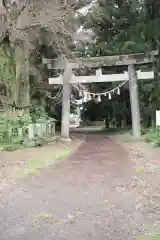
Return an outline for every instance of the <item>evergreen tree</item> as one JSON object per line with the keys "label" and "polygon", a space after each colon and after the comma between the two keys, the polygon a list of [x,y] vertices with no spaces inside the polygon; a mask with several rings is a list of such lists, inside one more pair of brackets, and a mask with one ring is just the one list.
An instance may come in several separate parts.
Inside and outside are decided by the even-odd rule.
{"label": "evergreen tree", "polygon": [[[145,52],[149,52],[159,47],[159,42],[160,38],[158,29],[160,12],[154,3],[150,4],[142,1],[135,5],[131,1],[119,0],[112,1],[106,0],[99,0],[92,4],[92,7],[85,16],[80,14],[79,19],[80,24],[83,24],[84,28],[91,30],[94,34],[94,39],[93,44],[89,44],[86,46],[81,45],[81,49],[84,48],[82,55],[91,56],[96,56],[113,55]],[[141,115],[143,119],[143,123],[146,125],[151,125],[152,120],[155,120],[155,110],[160,107],[160,90],[158,73],[159,65],[159,56],[155,64],[146,66],[140,69],[150,70],[154,68],[156,75],[155,80],[144,81],[140,81],[139,85],[140,99],[140,105]],[[111,101],[103,99],[103,106],[105,106],[105,112],[113,112],[117,105],[121,108],[123,112],[130,112],[129,101],[129,96],[125,93]],[[102,84],[93,84],[89,86],[91,89],[95,89],[97,91],[101,91],[109,85],[110,89],[111,87],[108,83]],[[110,68],[112,72],[119,72],[123,68]],[[104,113],[104,108],[102,108],[102,112]],[[107,67],[106,72],[109,72]],[[128,111],[126,108],[127,105]]]}

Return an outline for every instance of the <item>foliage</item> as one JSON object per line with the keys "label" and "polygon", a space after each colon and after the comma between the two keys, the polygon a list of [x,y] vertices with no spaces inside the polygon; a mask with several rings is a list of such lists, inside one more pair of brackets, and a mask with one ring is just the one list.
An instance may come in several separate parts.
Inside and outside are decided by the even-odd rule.
{"label": "foliage", "polygon": [[8,115],[4,113],[3,115],[1,112],[0,119],[0,141],[3,142],[11,142],[13,143],[19,141],[19,142],[23,140],[19,137],[19,129],[24,128],[28,125],[29,119],[27,118],[28,119],[21,117],[17,117],[17,114],[14,115],[13,112],[9,117]]}
{"label": "foliage", "polygon": [[0,92],[2,96],[7,96],[7,98],[4,103],[9,102],[9,100],[13,98],[14,94],[13,85],[15,82],[16,77],[15,70],[15,66],[14,61],[13,52],[7,40],[1,45],[0,46],[0,60],[1,58],[0,67],[0,83],[1,87]]}
{"label": "foliage", "polygon": [[[160,12],[156,7],[154,1],[152,1],[151,8],[146,2],[138,1],[137,4],[132,4],[132,1],[118,0],[114,1],[104,0],[98,0],[92,4],[92,7],[86,15],[80,14],[78,20],[80,25],[83,24],[84,28],[93,32],[94,34],[94,40],[92,44],[88,43],[88,45],[82,43],[80,47],[77,50],[80,56],[97,56],[122,54],[145,52],[149,52],[152,50],[159,49],[159,42],[160,38],[159,31]],[[150,71],[151,69],[155,70],[155,79],[147,81],[140,81],[139,85],[140,101],[140,108],[142,124],[148,127],[152,125],[155,121],[155,110],[160,108],[160,94],[159,77],[158,73],[160,68],[159,59],[159,55],[154,65],[141,66],[140,70]],[[128,125],[131,123],[130,108],[129,91],[122,89],[121,96],[116,98],[114,96],[110,102],[107,98],[102,98],[102,103],[98,104],[99,110],[98,116],[109,118],[113,118],[116,112],[116,119],[124,119],[124,116],[128,115],[126,120]],[[114,88],[114,84],[105,83],[103,84],[94,84],[88,85],[88,89],[92,92],[103,92],[105,90]],[[112,68],[101,69],[106,73],[119,73],[128,70],[124,67],[116,67]],[[89,102],[87,109],[88,114],[93,115],[92,110]],[[117,110],[121,108],[121,112]],[[154,16],[154,10],[156,13]],[[95,109],[97,109],[95,104]]]}
{"label": "foliage", "polygon": [[[38,135],[33,138],[31,142],[28,137],[28,126],[31,124],[38,123],[42,123],[40,124],[50,121],[50,119],[46,113],[43,107],[36,107],[34,112],[31,113],[31,117],[25,115],[19,116],[17,116],[17,113],[13,114],[13,112],[9,115],[8,113],[2,112],[1,111],[0,120],[0,143],[9,143],[9,147],[8,144],[4,149],[9,151],[13,150],[18,147],[38,147],[42,146],[48,142],[47,138],[46,140],[47,135],[43,136],[44,138],[38,136]],[[14,144],[12,145],[10,145],[10,144]],[[52,121],[54,120],[53,118]]]}
{"label": "foliage", "polygon": [[11,50],[9,45],[7,43],[3,43],[5,44],[0,45],[0,57],[1,61],[0,68],[0,75],[1,81],[5,81],[6,85],[8,80],[10,82],[13,81],[15,78],[15,67],[13,55],[12,50]]}
{"label": "foliage", "polygon": [[150,43],[146,41],[145,37],[146,29],[146,24],[144,10],[140,4],[135,10],[132,6],[129,1],[115,1],[115,2],[103,0],[98,0],[93,6],[86,16],[80,16],[80,22],[84,24],[84,28],[91,29],[95,36],[95,40],[91,46],[90,44],[88,50],[92,50],[87,53],[98,55],[107,55],[138,52],[147,52],[151,50]]}
{"label": "foliage", "polygon": [[41,118],[48,119],[48,116],[43,106],[33,106],[31,110],[31,116],[32,122],[36,122]]}
{"label": "foliage", "polygon": [[[73,18],[73,12],[75,8],[79,8],[78,4],[74,0],[70,0],[66,2],[54,0],[42,1],[44,0],[33,0],[29,1],[21,0],[9,1],[11,0],[7,0],[3,1],[0,1],[0,19],[1,23],[0,30],[0,42],[3,42],[4,38],[8,35],[11,42],[15,44],[19,43],[22,41],[26,42],[30,50],[35,48],[34,43],[35,39],[41,34],[41,30],[45,28],[45,33],[42,38],[47,40],[50,45],[54,46],[59,54],[72,54],[69,47],[72,43],[71,39],[73,36],[74,26],[70,23]],[[41,41],[41,39],[38,40]]]}
{"label": "foliage", "polygon": [[158,128],[156,132],[155,128],[148,128],[150,129],[145,129],[144,136],[143,136],[145,141],[151,143],[152,143],[153,147],[160,147],[160,133]]}

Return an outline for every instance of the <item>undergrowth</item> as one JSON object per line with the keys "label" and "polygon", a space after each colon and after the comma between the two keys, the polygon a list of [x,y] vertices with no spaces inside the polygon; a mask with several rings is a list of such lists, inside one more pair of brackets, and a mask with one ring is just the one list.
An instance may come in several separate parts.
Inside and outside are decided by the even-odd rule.
{"label": "undergrowth", "polygon": [[154,128],[150,128],[148,129],[143,129],[142,131],[143,137],[145,141],[152,144],[154,148],[155,147],[160,147],[160,130],[157,130],[157,132]]}
{"label": "undergrowth", "polygon": [[27,139],[21,140],[19,142],[19,140],[12,142],[1,142],[0,145],[1,151],[13,151],[24,148],[41,147],[49,143],[54,142],[56,141],[56,137],[54,138],[49,137],[45,136],[46,137],[42,137],[44,138],[36,136],[38,137],[35,137],[32,141]]}

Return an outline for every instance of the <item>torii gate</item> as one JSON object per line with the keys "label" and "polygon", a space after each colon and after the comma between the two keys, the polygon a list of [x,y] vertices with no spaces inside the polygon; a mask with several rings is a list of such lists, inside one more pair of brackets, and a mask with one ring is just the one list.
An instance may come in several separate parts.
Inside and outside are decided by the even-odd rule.
{"label": "torii gate", "polygon": [[[49,69],[65,69],[63,75],[55,78],[49,78],[49,84],[63,84],[62,112],[62,117],[61,138],[69,138],[69,128],[70,106],[70,89],[69,84],[73,83],[110,82],[117,81],[122,81],[129,80],[129,87],[131,107],[132,121],[132,126],[133,136],[138,139],[141,135],[140,115],[139,106],[139,98],[137,86],[137,79],[154,79],[154,71],[147,72],[135,71],[135,65],[139,65],[151,63],[154,61],[154,57],[159,53],[156,50],[147,55],[143,53],[135,54],[112,56],[97,57],[78,59],[67,59],[67,61],[63,59],[58,59],[54,60],[44,59],[43,62],[47,64]],[[124,74],[118,74],[102,75],[101,71],[97,71],[95,76],[76,76],[72,74],[72,69],[83,68],[84,66],[92,68],[100,68],[104,66],[125,66],[128,65],[128,72],[124,72]]]}

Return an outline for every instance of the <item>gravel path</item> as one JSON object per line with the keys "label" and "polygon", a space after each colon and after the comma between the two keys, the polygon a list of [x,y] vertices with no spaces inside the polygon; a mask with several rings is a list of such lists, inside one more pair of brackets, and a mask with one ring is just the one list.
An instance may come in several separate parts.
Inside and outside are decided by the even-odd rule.
{"label": "gravel path", "polygon": [[61,162],[55,166],[41,172],[39,176],[31,178],[24,183],[18,186],[0,202],[0,240],[13,240],[17,239],[30,240],[55,240],[90,240],[88,239],[103,240],[109,239],[116,240],[131,240],[144,231],[144,223],[145,213],[142,214],[137,207],[137,199],[135,191],[131,184],[136,173],[135,163],[130,159],[127,151],[110,139],[103,135],[98,134],[94,135],[91,134],[86,137],[86,140],[75,153],[66,160]]}

